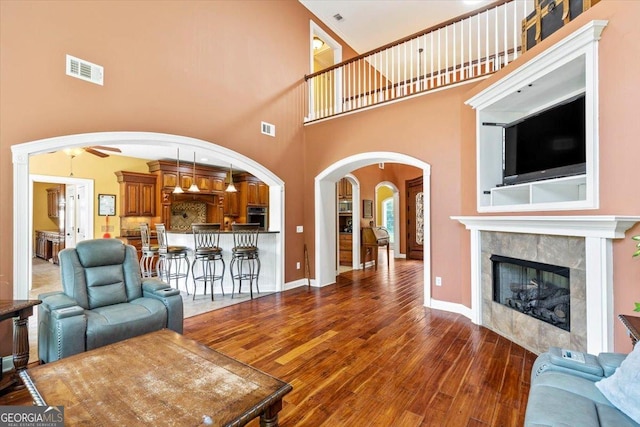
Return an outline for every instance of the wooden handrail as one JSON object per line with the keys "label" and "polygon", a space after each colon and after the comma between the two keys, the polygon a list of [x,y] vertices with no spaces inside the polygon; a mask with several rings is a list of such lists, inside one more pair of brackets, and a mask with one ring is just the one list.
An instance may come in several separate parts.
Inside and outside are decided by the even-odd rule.
{"label": "wooden handrail", "polygon": [[362,59],[379,52],[383,51],[411,40],[446,27],[452,24],[487,11],[515,0],[498,0],[486,6],[456,17],[426,29],[372,50],[321,70],[304,76],[305,80],[306,81],[312,78],[330,71],[344,66],[348,64]]}

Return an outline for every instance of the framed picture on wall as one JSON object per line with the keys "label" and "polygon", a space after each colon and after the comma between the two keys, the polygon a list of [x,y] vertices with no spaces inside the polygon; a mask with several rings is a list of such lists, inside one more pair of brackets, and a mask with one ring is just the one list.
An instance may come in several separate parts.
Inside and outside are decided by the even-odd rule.
{"label": "framed picture on wall", "polygon": [[373,201],[371,200],[363,200],[363,218],[373,218]]}
{"label": "framed picture on wall", "polygon": [[116,196],[112,194],[98,194],[98,216],[115,216],[115,212]]}

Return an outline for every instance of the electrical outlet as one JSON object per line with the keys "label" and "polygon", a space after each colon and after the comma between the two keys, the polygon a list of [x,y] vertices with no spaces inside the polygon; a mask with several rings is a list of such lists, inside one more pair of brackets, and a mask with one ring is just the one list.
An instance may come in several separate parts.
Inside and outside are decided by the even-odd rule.
{"label": "electrical outlet", "polygon": [[296,269],[300,270],[299,269],[301,268],[301,264],[302,263],[298,262],[296,264]]}
{"label": "electrical outlet", "polygon": [[303,226],[301,225],[297,226],[296,227],[296,232],[299,233],[303,233]]}
{"label": "electrical outlet", "polygon": [[442,278],[440,277],[435,277],[435,285],[438,286],[442,286]]}

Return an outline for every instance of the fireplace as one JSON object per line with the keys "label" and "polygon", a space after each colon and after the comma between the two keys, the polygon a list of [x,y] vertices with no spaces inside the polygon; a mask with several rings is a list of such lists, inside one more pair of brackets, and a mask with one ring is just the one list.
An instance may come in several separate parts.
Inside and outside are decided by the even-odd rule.
{"label": "fireplace", "polygon": [[492,267],[493,301],[564,330],[570,332],[570,309],[571,305],[570,284],[570,269],[566,267],[497,255],[490,256]]}

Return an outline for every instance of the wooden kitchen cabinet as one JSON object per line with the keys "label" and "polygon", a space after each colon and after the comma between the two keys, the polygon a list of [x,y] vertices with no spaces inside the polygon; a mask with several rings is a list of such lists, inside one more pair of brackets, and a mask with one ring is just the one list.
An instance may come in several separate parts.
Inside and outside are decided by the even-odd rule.
{"label": "wooden kitchen cabinet", "polygon": [[346,178],[342,178],[338,183],[338,198],[341,199],[351,199],[352,197],[352,186],[350,182]]}
{"label": "wooden kitchen cabinet", "polygon": [[65,197],[63,187],[60,185],[47,189],[47,210],[49,218],[59,218],[60,214],[61,204]]}
{"label": "wooden kitchen cabinet", "polygon": [[155,216],[156,179],[156,175],[135,172],[121,171],[115,172],[120,184],[120,216],[145,216],[150,217]]}
{"label": "wooden kitchen cabinet", "polygon": [[340,265],[345,265],[349,266],[352,265],[353,259],[353,255],[352,248],[353,240],[352,233],[348,233],[341,232],[339,235],[339,261]]}
{"label": "wooden kitchen cabinet", "polygon": [[223,206],[224,216],[237,216],[240,214],[239,203],[239,196],[238,192],[228,192],[230,193],[225,193],[224,197]]}
{"label": "wooden kitchen cabinet", "polygon": [[59,264],[58,254],[65,246],[64,238],[58,231],[40,230],[35,230],[35,253],[36,257],[46,260],[50,260],[55,264]]}

